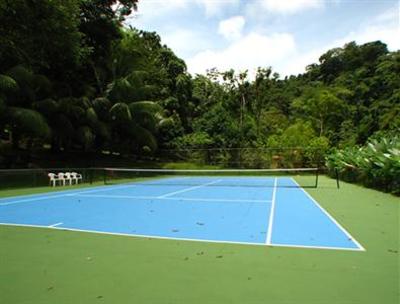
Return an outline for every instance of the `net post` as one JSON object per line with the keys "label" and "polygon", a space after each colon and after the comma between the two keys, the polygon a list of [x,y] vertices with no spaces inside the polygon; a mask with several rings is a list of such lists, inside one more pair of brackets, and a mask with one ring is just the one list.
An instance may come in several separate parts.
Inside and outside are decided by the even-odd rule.
{"label": "net post", "polygon": [[339,176],[339,172],[337,168],[335,168],[335,175],[336,179],[337,189],[340,189]]}
{"label": "net post", "polygon": [[103,180],[105,186],[106,184],[106,169],[104,168],[102,169],[103,173]]}
{"label": "net post", "polygon": [[88,168],[89,172],[89,182],[91,186],[93,183],[93,168]]}
{"label": "net post", "polygon": [[38,178],[37,173],[35,170],[33,173],[33,186],[36,187],[37,186],[37,182]]}
{"label": "net post", "polygon": [[315,187],[316,189],[318,187],[319,175],[319,169],[320,171],[319,165],[316,170],[316,174]]}

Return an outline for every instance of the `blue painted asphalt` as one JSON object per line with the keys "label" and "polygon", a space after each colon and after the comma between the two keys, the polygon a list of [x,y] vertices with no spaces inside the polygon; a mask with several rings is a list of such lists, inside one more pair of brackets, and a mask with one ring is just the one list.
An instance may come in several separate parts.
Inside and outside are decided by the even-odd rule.
{"label": "blue painted asphalt", "polygon": [[[46,227],[56,224],[58,229],[71,229],[145,236],[258,244],[265,244],[269,225],[269,219],[273,220],[271,235],[271,245],[324,247],[342,249],[359,249],[358,245],[344,229],[330,217],[300,188],[295,187],[294,181],[288,178],[278,178],[278,188],[273,188],[274,179],[255,177],[201,177],[185,178],[184,184],[175,177],[160,182],[152,181],[136,184],[101,187],[21,197],[6,198],[0,199],[0,223],[5,224],[29,225]],[[293,188],[279,188],[279,185],[293,185]],[[275,202],[272,202],[274,189],[276,191]],[[234,187],[227,185],[237,183]],[[263,183],[268,186],[260,187]],[[253,184],[258,186],[249,187]]]}
{"label": "blue painted asphalt", "polygon": [[[318,206],[301,188],[297,188],[293,180],[286,180],[282,181],[278,181],[278,188],[277,188],[272,239],[272,244],[307,246],[336,247],[357,249],[358,246],[347,233],[325,213]],[[279,182],[284,182],[287,186],[292,182],[293,188],[279,188]]]}

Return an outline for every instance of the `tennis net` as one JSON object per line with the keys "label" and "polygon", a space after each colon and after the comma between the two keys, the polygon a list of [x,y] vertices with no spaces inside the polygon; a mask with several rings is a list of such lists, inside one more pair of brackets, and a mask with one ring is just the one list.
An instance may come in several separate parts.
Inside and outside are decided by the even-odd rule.
{"label": "tennis net", "polygon": [[318,185],[318,178],[319,168],[301,168],[279,169],[139,169],[117,168],[103,168],[104,183],[108,185],[123,184],[153,185],[174,186],[179,185],[192,186],[203,185],[221,187],[293,187],[316,188]]}

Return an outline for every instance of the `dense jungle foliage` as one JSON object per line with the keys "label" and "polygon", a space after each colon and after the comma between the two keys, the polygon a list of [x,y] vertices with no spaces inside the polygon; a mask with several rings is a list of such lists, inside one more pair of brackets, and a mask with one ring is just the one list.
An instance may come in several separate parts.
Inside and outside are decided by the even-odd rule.
{"label": "dense jungle foliage", "polygon": [[[262,159],[271,157],[271,152],[287,147],[294,147],[296,162],[282,164],[286,166],[303,165],[313,159],[312,154],[317,152],[320,156],[336,148],[329,160],[344,170],[354,167],[366,168],[366,175],[377,178],[371,164],[398,171],[379,176],[379,183],[383,183],[393,175],[399,177],[398,138],[392,136],[400,130],[400,51],[389,52],[385,44],[379,41],[358,45],[354,42],[328,51],[319,58],[319,62],[309,66],[304,74],[282,78],[269,67],[260,67],[254,76],[247,71],[218,71],[210,68],[208,75],[189,75],[184,61],[176,56],[171,49],[161,43],[161,38],[155,33],[124,26],[123,21],[137,6],[137,0],[50,0],[37,1],[23,0],[0,0],[0,126],[3,142],[0,146],[0,163],[2,167],[14,167],[15,156],[24,151],[50,151],[55,154],[73,151],[135,155],[140,157],[164,155],[165,150],[203,151],[200,149],[216,149],[212,159],[234,165],[238,148],[246,148],[239,158],[245,165],[259,167],[273,164]],[[387,153],[395,153],[394,164],[388,164]],[[268,157],[263,152],[269,148]],[[376,149],[381,156],[373,154]]]}

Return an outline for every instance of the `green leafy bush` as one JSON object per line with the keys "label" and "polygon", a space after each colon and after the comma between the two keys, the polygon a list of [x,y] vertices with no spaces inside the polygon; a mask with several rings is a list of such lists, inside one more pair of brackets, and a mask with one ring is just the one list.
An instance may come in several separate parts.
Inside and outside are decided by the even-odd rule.
{"label": "green leafy bush", "polygon": [[334,150],[331,154],[327,156],[326,163],[330,174],[333,175],[337,169],[342,180],[353,182],[358,182],[370,187],[376,188],[396,194],[400,194],[400,136],[395,136],[391,138],[382,137],[378,139],[376,138],[370,139],[366,145],[362,147],[356,147],[346,148],[342,150]]}

